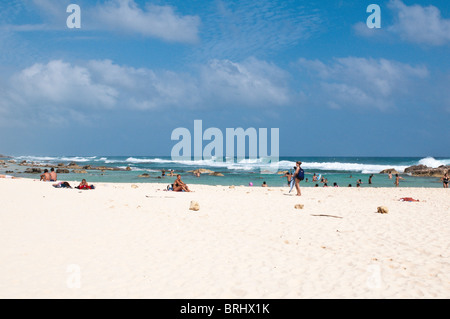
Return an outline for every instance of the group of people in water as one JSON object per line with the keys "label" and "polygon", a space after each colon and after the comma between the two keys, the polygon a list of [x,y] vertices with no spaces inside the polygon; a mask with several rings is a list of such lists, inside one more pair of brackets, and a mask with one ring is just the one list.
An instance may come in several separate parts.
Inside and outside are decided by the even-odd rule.
{"label": "group of people in water", "polygon": [[[289,172],[284,172],[286,173],[280,177],[286,177],[289,187],[293,178],[294,180],[294,184],[297,192],[296,196],[301,196],[300,182],[304,180],[308,182],[308,178],[304,179],[304,171],[301,167],[302,162],[297,160],[293,173]],[[181,175],[177,173],[175,182],[167,187],[167,189],[177,192],[191,192],[188,186],[181,179]],[[40,180],[46,182],[57,182],[57,174],[53,167],[49,170],[45,169],[43,174],[40,176]],[[312,177],[312,182],[319,182],[323,184],[323,187],[328,187],[328,179],[314,173]],[[89,185],[84,178],[81,183],[75,188],[82,189],[95,189],[94,185]],[[444,188],[448,188],[449,182],[449,177],[447,171],[441,179]],[[57,188],[72,188],[68,182],[61,182],[52,185]],[[394,184],[397,188],[400,182],[403,178],[397,173],[395,176]],[[361,179],[358,179],[356,183],[356,187],[360,187],[363,183]],[[0,178],[16,178],[16,177],[8,175],[0,175]],[[368,178],[368,185],[372,184],[373,173]],[[169,170],[169,176],[174,176],[174,170]],[[193,174],[199,178],[200,173],[198,170]],[[264,181],[261,186],[264,187],[268,187],[267,183]],[[162,169],[162,177],[165,177],[166,171]],[[392,175],[390,172],[387,178],[392,179]],[[339,187],[335,181],[332,186]],[[352,184],[348,184],[348,187],[352,187]],[[317,183],[315,187],[320,186]],[[352,178],[351,174],[348,178]]]}
{"label": "group of people in water", "polygon": [[[302,161],[296,162],[296,166],[292,174],[290,170],[280,177],[287,177],[287,182],[289,186],[293,178],[295,178],[295,185],[297,192],[296,196],[301,196],[301,192],[299,184],[304,178],[304,173],[301,167]],[[314,172],[312,179],[313,182],[318,182],[320,177],[320,183],[323,183],[323,187],[328,187],[328,180],[324,177],[317,176]],[[448,188],[449,182],[448,172],[447,171],[441,179],[444,188]],[[395,175],[394,186],[398,187],[400,183],[400,180],[405,180],[397,172]],[[358,179],[356,183],[356,187],[360,187],[363,183],[361,179]],[[371,174],[368,180],[368,184],[371,185],[372,183],[373,174]],[[339,187],[335,181],[332,187]],[[392,175],[390,172],[387,178],[392,179]],[[262,186],[267,188],[267,184],[264,182]],[[306,178],[304,182],[308,182],[308,178]],[[319,184],[315,184],[315,188],[319,186]],[[348,187],[352,187],[352,184],[348,184]],[[348,178],[352,178],[351,174]]]}

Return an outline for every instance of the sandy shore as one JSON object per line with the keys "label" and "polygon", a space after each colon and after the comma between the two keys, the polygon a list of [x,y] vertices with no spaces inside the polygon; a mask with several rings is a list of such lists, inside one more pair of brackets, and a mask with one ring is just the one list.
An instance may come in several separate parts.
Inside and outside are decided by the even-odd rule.
{"label": "sandy shore", "polygon": [[[207,186],[192,185],[193,193],[178,193],[162,191],[167,184],[140,184],[134,189],[131,184],[98,184],[96,190],[54,189],[50,184],[26,179],[14,180],[0,179],[1,208],[0,213],[0,298],[450,298],[450,193],[448,189],[398,188],[304,188],[302,197],[290,196],[286,188]],[[196,212],[189,210],[191,200],[199,202],[200,210]],[[389,207],[389,214],[376,214],[377,206]],[[400,202],[401,197],[415,197],[421,202]],[[304,209],[294,209],[295,204],[304,204]]]}

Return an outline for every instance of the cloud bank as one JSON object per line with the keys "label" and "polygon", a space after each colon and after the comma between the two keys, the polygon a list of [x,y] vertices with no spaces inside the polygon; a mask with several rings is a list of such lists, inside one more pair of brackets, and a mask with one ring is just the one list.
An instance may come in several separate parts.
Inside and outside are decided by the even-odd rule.
{"label": "cloud bank", "polygon": [[8,77],[0,79],[5,84],[0,92],[0,111],[6,116],[2,119],[21,119],[28,122],[38,122],[49,117],[55,118],[52,122],[56,123],[67,114],[72,114],[73,119],[85,120],[87,115],[118,110],[138,110],[142,111],[171,109],[213,109],[217,107],[245,107],[266,108],[286,105],[292,100],[287,85],[288,74],[276,66],[267,62],[252,58],[241,62],[234,62],[227,60],[212,60],[189,73],[137,68],[115,64],[109,60],[93,60],[77,65],[60,60],[53,60],[45,64],[37,63]]}

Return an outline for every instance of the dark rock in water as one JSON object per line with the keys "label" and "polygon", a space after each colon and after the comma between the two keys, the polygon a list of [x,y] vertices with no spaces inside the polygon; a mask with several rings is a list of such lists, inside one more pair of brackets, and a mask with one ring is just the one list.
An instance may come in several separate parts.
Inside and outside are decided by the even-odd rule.
{"label": "dark rock in water", "polygon": [[442,165],[437,168],[432,168],[425,165],[415,165],[410,167],[406,168],[404,172],[413,176],[419,176],[438,177],[442,177],[445,173],[450,171],[450,165],[446,166]]}
{"label": "dark rock in water", "polygon": [[58,168],[56,171],[56,173],[61,174],[68,174],[71,172],[67,169],[63,168]]}
{"label": "dark rock in water", "polygon": [[85,170],[89,170],[92,169],[91,165],[85,165],[87,166],[83,166],[84,171]]}
{"label": "dark rock in water", "polygon": [[73,170],[72,173],[79,174],[87,174],[87,171],[85,170]]}
{"label": "dark rock in water", "polygon": [[127,166],[129,167],[126,167],[126,171],[131,171],[132,170],[131,167]]}
{"label": "dark rock in water", "polygon": [[138,176],[140,178],[148,178],[151,176],[147,173],[145,173]]}
{"label": "dark rock in water", "polygon": [[221,173],[217,172],[213,172],[213,173],[208,174],[211,176],[225,176]]}
{"label": "dark rock in water", "polygon": [[70,164],[66,166],[67,168],[74,169],[81,169],[81,166],[80,166],[74,162],[70,162],[72,163],[68,163]]}
{"label": "dark rock in water", "polygon": [[405,169],[404,172],[407,173],[411,173],[415,171],[425,170],[426,169],[430,169],[425,165],[420,164],[422,165],[417,165],[411,166]]}
{"label": "dark rock in water", "polygon": [[63,167],[66,165],[63,163],[58,163],[57,167],[58,166],[59,167]]}
{"label": "dark rock in water", "polygon": [[102,166],[98,167],[93,167],[92,169],[100,170],[105,171],[124,171],[124,169],[119,168],[115,167],[111,167]]}
{"label": "dark rock in water", "polygon": [[391,169],[386,169],[381,171],[379,174],[398,174],[398,172],[393,168],[389,168]]}
{"label": "dark rock in water", "polygon": [[4,173],[9,174],[14,173],[14,171],[7,171]]}
{"label": "dark rock in water", "polygon": [[34,174],[38,174],[42,173],[42,170],[39,168],[27,168],[24,173]]}

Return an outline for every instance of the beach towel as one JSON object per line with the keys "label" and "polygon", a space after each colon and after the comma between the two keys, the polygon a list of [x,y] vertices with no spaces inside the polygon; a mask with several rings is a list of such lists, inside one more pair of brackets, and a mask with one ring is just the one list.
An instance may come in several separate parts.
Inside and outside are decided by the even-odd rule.
{"label": "beach towel", "polygon": [[419,200],[414,199],[410,197],[403,197],[405,198],[401,198],[400,201],[415,202],[419,202]]}

